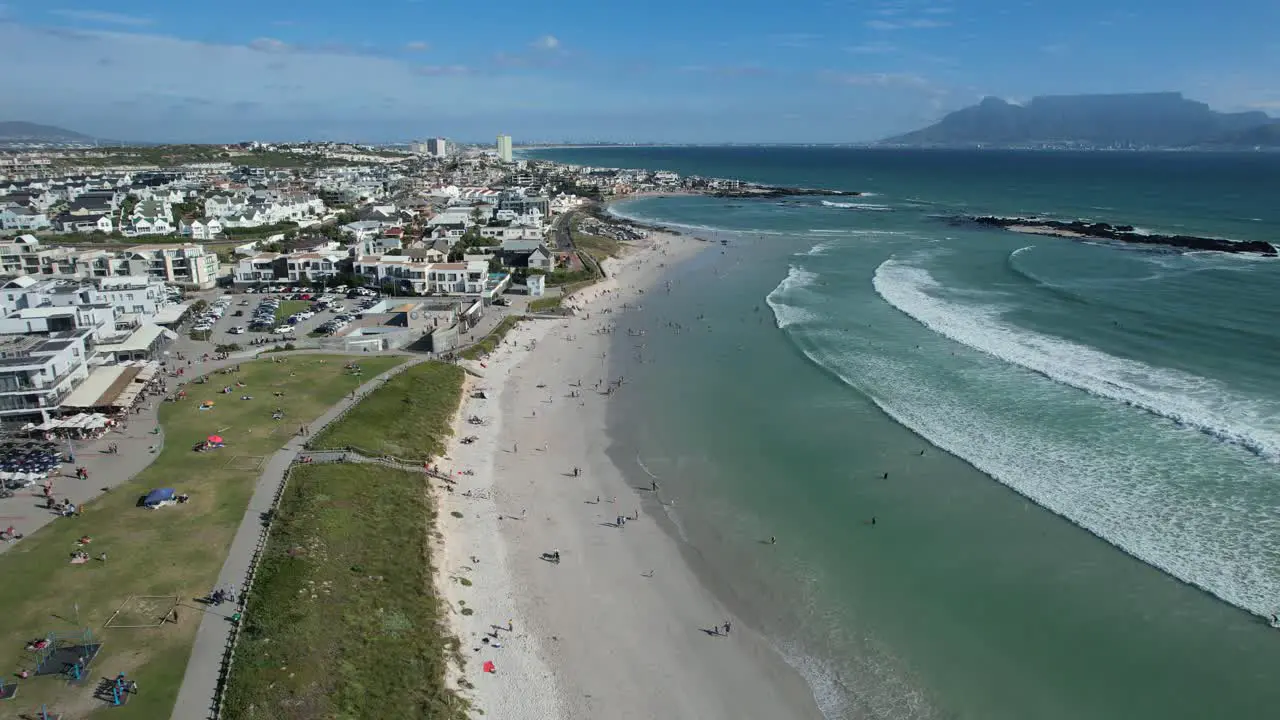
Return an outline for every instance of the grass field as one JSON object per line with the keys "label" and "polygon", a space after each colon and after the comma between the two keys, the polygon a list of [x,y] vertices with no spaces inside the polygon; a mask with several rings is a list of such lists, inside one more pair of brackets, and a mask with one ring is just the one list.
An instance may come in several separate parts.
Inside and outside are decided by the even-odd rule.
{"label": "grass field", "polygon": [[[260,466],[297,431],[364,381],[404,361],[397,357],[362,357],[363,377],[347,374],[342,356],[305,355],[287,358],[284,363],[245,362],[236,376],[257,399],[244,402],[218,392],[223,374],[204,385],[187,385],[188,399],[162,405],[159,418],[165,430],[164,448],[152,464],[137,477],[84,506],[83,517],[52,522],[0,556],[0,574],[9,579],[0,588],[0,666],[10,673],[31,664],[24,642],[48,632],[90,627],[105,645],[90,669],[92,680],[125,671],[143,690],[124,707],[108,709],[92,697],[93,687],[70,686],[60,677],[43,677],[22,681],[19,698],[0,709],[0,716],[13,717],[45,703],[69,717],[84,717],[94,711],[116,718],[166,718],[170,714],[204,607],[191,601],[206,594],[213,585],[260,473]],[[105,622],[130,596],[178,596],[179,621],[151,629],[102,629]],[[188,503],[152,511],[135,507],[141,495],[158,487],[173,487],[192,496]],[[70,566],[68,560],[82,534],[91,536],[90,555],[108,552],[109,561]],[[226,438],[226,448],[196,454],[191,446],[214,432]],[[272,410],[278,406],[285,410],[286,421],[271,421]],[[213,411],[197,410],[202,399],[216,401]]]}
{"label": "grass field", "polygon": [[570,230],[571,238],[574,245],[578,250],[588,253],[597,261],[612,257],[616,257],[623,253],[625,246],[620,242],[607,237],[587,233],[580,230],[580,217],[575,216],[571,221]]}
{"label": "grass field", "polygon": [[519,316],[512,315],[504,318],[489,334],[473,345],[460,352],[460,356],[465,359],[474,360],[493,351],[511,329],[523,318]]}
{"label": "grass field", "polygon": [[564,296],[559,294],[552,296],[547,296],[531,300],[528,305],[529,312],[543,312],[555,309],[561,306]]}
{"label": "grass field", "polygon": [[404,371],[363,400],[342,419],[316,436],[309,444],[316,448],[352,447],[367,455],[390,455],[412,462],[423,462],[444,452],[444,440],[452,434],[451,423],[460,401],[460,392],[465,374],[461,368],[448,363],[426,362]]}
{"label": "grass field", "polygon": [[310,301],[298,300],[282,300],[276,312],[275,317],[277,325],[284,324],[290,316],[296,313],[307,310],[311,305]]}
{"label": "grass field", "polygon": [[[439,601],[434,594],[428,544],[436,513],[421,474],[367,465],[339,464],[296,466],[279,508],[268,547],[250,597],[228,687],[226,717],[241,720],[309,720],[313,718],[427,718],[446,720],[466,718],[465,703],[445,688],[444,675],[448,656],[456,651],[456,642],[446,638]],[[397,425],[394,414],[383,416],[381,431]]]}

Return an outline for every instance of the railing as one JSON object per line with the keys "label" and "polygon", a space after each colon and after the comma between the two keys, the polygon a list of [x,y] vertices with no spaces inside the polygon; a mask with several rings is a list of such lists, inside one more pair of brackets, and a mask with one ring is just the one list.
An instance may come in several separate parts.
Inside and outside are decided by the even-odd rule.
{"label": "railing", "polygon": [[[265,550],[269,543],[272,522],[293,470],[293,464],[285,472],[275,491],[269,509],[262,515],[262,528],[243,582],[237,595],[239,611],[242,615],[247,608],[248,597],[251,590]],[[215,703],[209,720],[218,720],[222,715],[225,705],[226,695],[238,640],[242,627],[241,622],[235,622],[230,625],[215,691]]]}
{"label": "railing", "polygon": [[[271,527],[280,503],[294,469],[298,464],[302,451],[297,451],[291,464],[286,470],[274,492],[269,508],[262,514],[261,523],[262,527],[244,579],[237,595],[238,601],[237,606],[242,614],[247,610],[247,602],[262,559],[269,542]],[[240,621],[231,624],[223,654],[209,720],[220,720],[225,706],[226,695],[238,640],[242,627]],[[365,397],[396,375],[414,366],[415,362],[405,362],[383,373],[380,377],[380,384],[370,390],[356,394],[353,403],[325,423],[324,427],[340,421]],[[392,462],[414,465],[389,456],[385,456]],[[362,456],[363,459],[379,462],[384,461]]]}

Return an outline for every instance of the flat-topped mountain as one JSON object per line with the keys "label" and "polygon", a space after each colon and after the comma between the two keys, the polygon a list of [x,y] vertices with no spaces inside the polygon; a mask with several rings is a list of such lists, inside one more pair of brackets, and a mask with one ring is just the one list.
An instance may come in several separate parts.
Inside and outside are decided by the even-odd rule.
{"label": "flat-topped mountain", "polygon": [[976,105],[953,112],[932,126],[884,140],[881,144],[912,146],[971,146],[1020,147],[1044,145],[1077,145],[1085,147],[1185,147],[1206,144],[1230,144],[1235,136],[1246,137],[1251,133],[1276,122],[1263,112],[1219,113],[1203,103],[1187,99],[1177,92],[1134,94],[1053,96],[1038,97],[1023,105],[1013,104],[994,97],[987,97]]}

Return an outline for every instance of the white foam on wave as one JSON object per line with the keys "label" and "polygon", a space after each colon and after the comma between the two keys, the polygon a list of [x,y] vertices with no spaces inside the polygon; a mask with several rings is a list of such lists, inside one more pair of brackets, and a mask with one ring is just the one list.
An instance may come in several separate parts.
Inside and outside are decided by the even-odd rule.
{"label": "white foam on wave", "polygon": [[824,241],[815,245],[805,252],[799,254],[806,256],[818,256],[825,255],[827,251],[835,245],[834,241]]}
{"label": "white foam on wave", "polygon": [[1280,408],[1253,398],[1239,396],[1219,382],[1175,370],[1153,367],[1136,361],[1119,358],[1082,345],[1007,324],[1000,319],[1003,310],[998,307],[952,303],[931,293],[942,288],[927,271],[890,259],[877,268],[873,283],[878,294],[893,306],[937,333],[970,347],[1078,389],[1139,408],[1248,449],[1272,461],[1280,461]]}
{"label": "white foam on wave", "polygon": [[[819,331],[808,337],[797,335],[806,356],[861,391],[890,417],[1029,499],[1143,561],[1236,606],[1263,616],[1275,610],[1280,592],[1280,516],[1271,490],[1280,474],[1270,465],[1209,443],[1189,429],[1172,430],[1152,416],[1144,423],[1116,416],[1089,394],[1065,395],[1053,385],[1034,386],[994,365],[965,367],[962,387],[933,367],[916,368],[918,353],[905,361],[848,344],[848,336],[837,331]],[[1083,434],[1070,423],[1083,423],[1090,429]],[[1206,452],[1219,454],[1203,463]]]}
{"label": "white foam on wave", "polygon": [[890,211],[894,208],[886,205],[867,203],[847,203],[822,200],[821,204],[826,207],[843,209],[847,209],[871,211]]}
{"label": "white foam on wave", "polygon": [[817,280],[817,275],[795,265],[789,267],[788,275],[766,297],[766,301],[774,313],[776,327],[783,329],[797,324],[815,321],[818,317],[811,311],[797,304],[800,295]]}

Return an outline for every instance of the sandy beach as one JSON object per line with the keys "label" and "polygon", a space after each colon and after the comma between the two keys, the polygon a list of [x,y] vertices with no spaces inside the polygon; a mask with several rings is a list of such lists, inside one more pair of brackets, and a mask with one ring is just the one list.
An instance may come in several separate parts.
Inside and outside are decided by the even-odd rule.
{"label": "sandy beach", "polygon": [[[578,311],[575,318],[522,322],[490,357],[472,367],[482,378],[471,379],[454,440],[438,467],[458,474],[453,492],[441,493],[437,569],[467,668],[453,680],[486,718],[821,718],[806,683],[765,642],[723,608],[684,563],[677,542],[661,529],[652,514],[677,512],[661,489],[633,488],[607,457],[606,402],[627,402],[626,383],[606,395],[610,335],[600,331],[616,322],[624,303],[643,302],[642,290],[658,283],[665,268],[708,246],[689,237],[655,232],[623,258],[605,263],[610,277],[565,301]],[[557,549],[562,559],[557,564],[541,557]],[[472,415],[484,419],[480,426],[467,422]],[[492,661],[494,673],[482,672],[483,664]],[[483,389],[486,399],[469,397]],[[474,434],[475,443],[457,442]]]}

